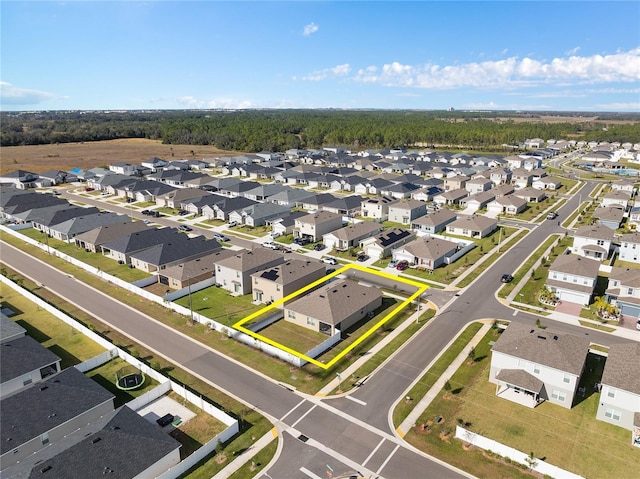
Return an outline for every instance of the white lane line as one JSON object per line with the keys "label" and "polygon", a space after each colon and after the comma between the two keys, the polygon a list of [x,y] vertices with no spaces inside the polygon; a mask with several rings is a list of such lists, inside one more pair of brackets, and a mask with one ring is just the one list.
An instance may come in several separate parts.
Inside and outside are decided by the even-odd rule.
{"label": "white lane line", "polygon": [[380,474],[380,472],[387,464],[398,449],[399,449],[400,445],[398,444],[389,455],[376,472],[376,474]]}
{"label": "white lane line", "polygon": [[301,467],[299,470],[304,474],[308,476],[313,479],[322,479],[321,477],[310,471],[304,467]]}
{"label": "white lane line", "polygon": [[306,401],[306,399],[302,399],[300,402],[289,411],[281,418],[280,417],[280,421],[284,421],[285,418],[294,411],[302,404]]}
{"label": "white lane line", "polygon": [[368,461],[371,459],[381,446],[385,440],[385,438],[382,438],[380,442],[378,444],[373,450],[370,454],[365,460],[362,464],[363,467],[365,467]]}
{"label": "white lane line", "polygon": [[518,310],[514,310],[513,314],[511,315],[514,316],[518,314]]}
{"label": "white lane line", "polygon": [[297,424],[303,420],[307,415],[317,407],[317,405],[315,405],[312,407],[304,414],[293,424],[290,427],[294,428]]}
{"label": "white lane line", "polygon": [[367,403],[363,401],[348,395],[347,394],[346,398],[361,405],[366,406],[367,404]]}

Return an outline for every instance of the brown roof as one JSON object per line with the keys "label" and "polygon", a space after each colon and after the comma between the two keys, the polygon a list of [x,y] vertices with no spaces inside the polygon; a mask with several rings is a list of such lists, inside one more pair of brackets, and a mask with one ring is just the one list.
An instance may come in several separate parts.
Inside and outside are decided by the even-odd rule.
{"label": "brown roof", "polygon": [[448,228],[464,228],[475,231],[477,230],[481,231],[493,225],[497,225],[497,220],[481,215],[460,215],[458,219],[448,225]]}
{"label": "brown roof", "polygon": [[579,237],[609,240],[609,241],[613,240],[615,230],[608,227],[600,224],[592,225],[585,226],[578,228],[574,234],[574,237]]}
{"label": "brown roof", "polygon": [[334,235],[338,239],[347,241],[361,238],[364,236],[373,234],[381,231],[382,227],[380,224],[373,221],[361,221],[363,222],[348,225],[348,226],[338,229],[328,234]]}
{"label": "brown roof", "polygon": [[364,286],[352,280],[344,280],[340,282],[333,282],[301,297],[286,305],[285,309],[314,318],[329,324],[336,325],[346,318],[382,297],[381,293],[377,288]]}
{"label": "brown roof", "polygon": [[109,225],[98,227],[76,236],[74,239],[82,241],[88,244],[99,245],[106,242],[111,241],[130,234],[144,230],[149,228],[143,221],[134,221],[132,222],[114,223]]}
{"label": "brown roof", "polygon": [[636,342],[630,342],[628,343],[620,343],[610,346],[602,378],[601,383],[612,387],[640,395],[640,375],[638,369],[638,365],[640,365],[640,343]]}
{"label": "brown roof", "polygon": [[181,264],[169,267],[161,271],[159,275],[169,278],[176,279],[182,281],[188,280],[206,273],[215,271],[215,263],[225,258],[235,255],[237,251],[227,249],[223,249],[199,258],[194,259]]}
{"label": "brown roof", "polygon": [[325,266],[321,263],[303,260],[293,259],[277,266],[259,271],[251,275],[252,277],[266,279],[281,284],[287,284],[317,272],[325,270]]}
{"label": "brown roof", "polygon": [[257,248],[254,250],[244,250],[236,251],[234,255],[221,259],[215,264],[243,272],[258,269],[276,260],[281,259],[284,263],[284,257],[279,253],[270,249],[264,248]]}
{"label": "brown roof", "polygon": [[585,338],[555,331],[548,329],[540,329],[534,326],[529,326],[518,323],[511,323],[493,346],[493,350],[515,357],[520,358],[579,376],[583,368],[589,348],[590,341]]}
{"label": "brown roof", "polygon": [[631,287],[635,288],[640,287],[640,268],[630,268],[616,267],[614,266],[611,271],[610,276],[609,275],[610,280],[618,280],[622,286]]}
{"label": "brown roof", "polygon": [[407,200],[402,200],[389,206],[390,209],[396,209],[411,210],[422,207],[426,205],[426,203],[422,201],[413,199],[409,199]]}
{"label": "brown roof", "polygon": [[596,278],[601,264],[600,261],[575,255],[563,255],[559,255],[548,270],[563,273],[573,274],[589,278]]}
{"label": "brown roof", "polygon": [[640,235],[639,231],[634,233],[621,235],[619,239],[621,243],[631,243],[640,244]]}
{"label": "brown roof", "polygon": [[456,213],[450,210],[443,208],[428,214],[420,217],[412,221],[412,224],[420,225],[433,226],[437,226],[448,221],[457,217]]}
{"label": "brown roof", "polygon": [[302,223],[309,224],[318,224],[333,220],[338,217],[342,218],[342,215],[337,214],[332,212],[323,210],[318,212],[309,214],[299,218],[295,221]]}
{"label": "brown roof", "polygon": [[424,236],[404,245],[404,249],[413,255],[418,258],[422,258],[437,259],[457,248],[458,244],[452,241],[445,240],[438,238],[428,236]]}

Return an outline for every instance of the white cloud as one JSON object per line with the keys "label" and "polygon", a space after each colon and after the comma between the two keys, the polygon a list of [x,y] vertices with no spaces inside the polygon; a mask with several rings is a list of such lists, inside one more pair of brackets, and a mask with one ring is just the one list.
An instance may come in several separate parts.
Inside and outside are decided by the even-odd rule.
{"label": "white cloud", "polygon": [[566,51],[565,54],[567,56],[575,55],[580,49],[580,48],[581,47],[577,46],[572,49]]}
{"label": "white cloud", "polygon": [[[640,80],[640,47],[626,52],[619,52],[609,55],[595,55],[587,57],[572,57],[555,58],[550,61],[541,61],[526,57],[522,59],[511,57],[496,61],[475,62],[459,65],[447,65],[443,66],[434,64],[416,65],[404,65],[397,62],[386,64],[381,67],[371,66],[358,70],[353,80],[364,83],[376,83],[387,86],[433,89],[450,89],[464,87],[474,87],[487,89],[532,86],[551,83],[571,85],[580,84],[592,84],[612,82],[630,82]],[[307,79],[321,80],[328,77],[325,70],[312,73]]]}
{"label": "white cloud", "polygon": [[301,77],[302,80],[311,81],[320,81],[329,78],[342,77],[348,75],[351,71],[351,66],[348,64],[342,64],[334,67],[317,70],[305,76]]}
{"label": "white cloud", "polygon": [[204,99],[199,99],[192,96],[183,96],[176,99],[177,103],[188,109],[244,109],[251,108],[255,106],[250,100],[238,100],[230,98]]}
{"label": "white cloud", "polygon": [[304,28],[303,33],[304,36],[309,36],[315,33],[319,30],[319,26],[317,25],[313,22],[309,23],[311,24],[307,24]]}
{"label": "white cloud", "polygon": [[50,100],[61,98],[60,96],[48,92],[23,88],[18,87],[6,82],[0,82],[0,102],[4,104],[19,105],[32,105],[41,103]]}
{"label": "white cloud", "polygon": [[608,111],[636,111],[640,110],[640,102],[630,102],[626,103],[620,102],[615,103],[601,104],[595,105],[600,109]]}

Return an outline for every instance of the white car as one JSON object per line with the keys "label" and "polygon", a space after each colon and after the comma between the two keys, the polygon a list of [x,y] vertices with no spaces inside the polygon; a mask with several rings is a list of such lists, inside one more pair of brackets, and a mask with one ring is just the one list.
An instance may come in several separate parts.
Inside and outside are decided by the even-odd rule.
{"label": "white car", "polygon": [[337,265],[338,263],[336,259],[332,257],[325,257],[320,260],[324,263],[333,265]]}
{"label": "white car", "polygon": [[272,241],[266,241],[262,243],[262,246],[268,248],[275,250],[277,250],[279,249],[279,245],[276,243]]}
{"label": "white car", "polygon": [[235,221],[230,221],[226,226],[226,227],[231,228],[235,226],[237,226],[238,223]]}
{"label": "white car", "polygon": [[272,231],[269,235],[270,237],[275,239],[276,238],[282,235],[278,232],[274,232]]}

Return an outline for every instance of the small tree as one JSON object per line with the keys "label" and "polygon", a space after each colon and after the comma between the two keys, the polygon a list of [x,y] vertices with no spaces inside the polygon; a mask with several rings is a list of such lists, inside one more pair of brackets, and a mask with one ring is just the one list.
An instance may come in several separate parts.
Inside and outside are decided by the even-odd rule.
{"label": "small tree", "polygon": [[472,347],[470,351],[469,352],[468,356],[471,361],[473,361],[475,360],[475,356],[476,350],[475,352],[475,347]]}
{"label": "small tree", "polygon": [[447,380],[444,385],[444,390],[448,393],[450,392],[452,387],[451,386],[450,382]]}
{"label": "small tree", "polygon": [[530,469],[532,470],[537,464],[537,461],[534,455],[534,454],[533,450],[525,459],[525,461]]}

